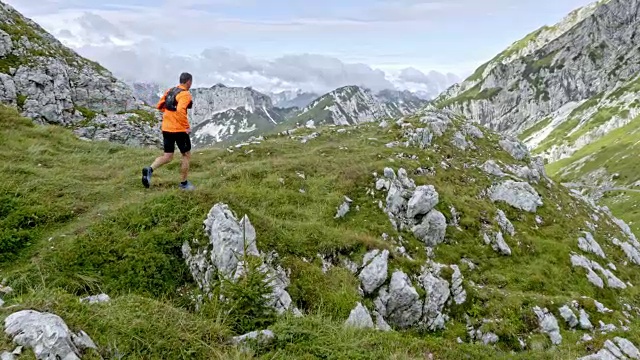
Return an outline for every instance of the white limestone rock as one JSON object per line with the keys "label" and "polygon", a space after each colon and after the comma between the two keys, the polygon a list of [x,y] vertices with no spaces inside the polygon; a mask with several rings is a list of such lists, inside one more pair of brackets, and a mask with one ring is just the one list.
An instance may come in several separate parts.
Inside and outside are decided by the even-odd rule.
{"label": "white limestone rock", "polygon": [[562,338],[558,324],[557,320],[553,314],[549,312],[546,308],[542,309],[536,305],[533,310],[538,318],[540,326],[540,330],[544,333],[548,335],[551,341],[554,345],[558,345],[562,342]]}
{"label": "white limestone rock", "polygon": [[410,218],[414,218],[419,215],[424,215],[428,213],[438,204],[439,200],[439,195],[436,190],[431,184],[427,186],[420,186],[416,188],[411,198],[408,202],[407,209],[407,216]]}
{"label": "white limestone rock", "polygon": [[96,303],[105,303],[110,301],[110,297],[106,294],[102,293],[104,294],[95,295],[86,297],[81,299],[80,302],[85,303],[93,304]]}
{"label": "white limestone rock", "polygon": [[345,196],[344,202],[338,207],[337,212],[335,216],[336,219],[341,218],[343,218],[348,213],[350,209],[350,205],[353,201],[349,198]]}
{"label": "white limestone rock", "polygon": [[485,173],[499,177],[502,177],[507,176],[506,175],[497,163],[493,160],[487,160],[481,167],[481,168]]}
{"label": "white limestone rock", "polygon": [[519,160],[523,160],[529,157],[529,152],[525,145],[515,139],[506,138],[500,141],[499,143],[502,148],[511,155],[514,159]]}
{"label": "white limestone rock", "polygon": [[484,234],[483,237],[485,244],[491,245],[492,249],[498,253],[507,256],[511,256],[511,249],[505,241],[501,232],[492,235]]}
{"label": "white limestone rock", "polygon": [[246,214],[240,221],[226,204],[218,203],[213,206],[204,222],[204,228],[209,240],[204,244],[185,242],[182,247],[182,253],[194,279],[201,289],[207,294],[212,295],[212,285],[218,276],[234,282],[238,280],[245,272],[245,256],[253,256],[260,259],[260,264],[257,270],[266,276],[265,286],[271,289],[269,297],[269,305],[275,309],[278,315],[290,310],[296,317],[302,313],[292,305],[292,300],[286,289],[289,285],[289,279],[284,269],[272,263],[277,254],[264,255],[258,251],[256,241],[256,233]]}
{"label": "white limestone rock", "polygon": [[250,341],[256,341],[261,344],[265,344],[269,343],[275,339],[275,334],[270,330],[262,330],[258,331],[254,331],[243,335],[232,337],[232,343],[237,345],[244,344]]}
{"label": "white limestone rock", "polygon": [[589,319],[589,316],[584,309],[580,309],[579,320],[580,328],[584,330],[592,330],[593,326]]}
{"label": "white limestone rock", "polygon": [[83,349],[96,348],[95,345],[88,335],[82,331],[77,334],[72,333],[64,321],[58,316],[54,314],[35,311],[33,310],[21,310],[10,315],[4,320],[5,333],[12,338],[15,343],[19,345],[33,350],[37,359],[54,359],[77,360],[81,358]]}
{"label": "white limestone rock", "polygon": [[459,305],[465,303],[467,294],[463,286],[463,282],[464,278],[458,266],[456,265],[450,265],[450,268],[454,270],[452,275],[451,286],[451,291],[455,304]]}
{"label": "white limestone rock", "polygon": [[506,215],[502,210],[498,209],[497,211],[496,220],[502,231],[511,236],[514,236],[515,232],[515,229],[513,225],[509,220]]}
{"label": "white limestone rock", "polygon": [[542,198],[531,185],[525,182],[517,182],[510,180],[508,180],[497,185],[493,186],[489,189],[489,197],[493,202],[501,201],[505,202],[513,207],[521,210],[535,213],[538,207],[543,206]]}
{"label": "white limestone rock", "polygon": [[604,259],[606,256],[603,251],[599,244],[596,242],[591,233],[587,232],[584,232],[585,236],[578,239],[578,247],[583,251],[587,252],[592,253]]}
{"label": "white limestone rock", "polygon": [[437,210],[432,210],[424,217],[421,223],[413,227],[412,230],[414,236],[424,242],[427,247],[434,247],[444,242],[446,233],[447,224],[445,216]]}
{"label": "white limestone rock", "polygon": [[378,252],[374,256],[371,252],[364,256],[366,261],[368,256],[373,258],[363,269],[358,276],[361,282],[363,290],[367,294],[371,294],[385,282],[387,278],[389,250],[385,250],[381,252],[374,250]]}
{"label": "white limestone rock", "polygon": [[454,135],[451,141],[452,144],[457,148],[464,151],[465,150],[470,146],[466,139],[466,138],[462,133],[458,131]]}
{"label": "white limestone rock", "polygon": [[411,281],[407,275],[401,271],[398,270],[393,273],[387,292],[386,288],[381,290],[378,297],[375,301],[377,311],[386,319],[388,323],[401,329],[405,329],[417,324],[421,317],[422,313],[422,303],[416,290],[412,285]]}
{"label": "white limestone rock", "polygon": [[445,303],[449,299],[450,293],[449,284],[446,280],[436,277],[431,274],[427,274],[421,278],[421,282],[427,293],[427,297],[424,306],[423,314],[425,323],[428,329],[431,330],[443,329],[448,317],[443,312]]}
{"label": "white limestone rock", "polygon": [[349,317],[345,323],[346,326],[363,329],[366,328],[373,328],[374,326],[373,321],[369,312],[359,301],[356,306],[350,313]]}
{"label": "white limestone rock", "polygon": [[567,323],[571,328],[575,328],[579,323],[578,319],[570,308],[566,305],[563,305],[559,310],[561,316]]}

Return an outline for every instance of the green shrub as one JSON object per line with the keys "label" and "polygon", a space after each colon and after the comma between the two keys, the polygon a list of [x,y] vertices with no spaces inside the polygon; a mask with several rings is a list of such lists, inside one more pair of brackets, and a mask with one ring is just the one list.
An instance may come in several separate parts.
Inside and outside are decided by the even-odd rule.
{"label": "green shrub", "polygon": [[220,291],[222,295],[226,300],[224,307],[228,315],[230,327],[235,333],[243,334],[251,331],[265,329],[276,321],[277,315],[274,309],[269,306],[269,297],[272,291],[269,285],[274,279],[260,270],[261,261],[258,257],[247,256],[245,259],[245,271],[236,282],[224,278],[220,284]]}

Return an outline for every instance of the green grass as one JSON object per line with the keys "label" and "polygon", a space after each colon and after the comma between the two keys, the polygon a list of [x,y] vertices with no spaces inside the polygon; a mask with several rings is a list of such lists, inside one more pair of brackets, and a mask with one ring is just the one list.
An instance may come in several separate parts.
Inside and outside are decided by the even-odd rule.
{"label": "green grass", "polygon": [[17,105],[19,109],[22,109],[24,106],[26,102],[27,98],[27,96],[22,94],[18,94],[17,97]]}
{"label": "green grass", "polygon": [[[569,143],[573,143],[581,137],[590,131],[595,129],[611,120],[615,116],[617,116],[621,114],[619,107],[603,107],[598,109],[598,112],[576,131],[566,138]],[[627,117],[629,113],[627,110]]]}
{"label": "green grass", "polygon": [[81,113],[84,118],[85,118],[86,122],[90,122],[95,119],[95,118],[98,114],[98,113],[86,107],[80,106],[74,106],[75,110]]}
{"label": "green grass", "polygon": [[437,108],[445,108],[453,104],[461,104],[475,100],[491,100],[497,96],[502,90],[502,88],[493,88],[481,89],[481,84],[478,84],[454,98],[446,99],[436,104]]}
{"label": "green grass", "polygon": [[125,112],[119,112],[119,114],[134,114],[137,116],[132,116],[128,118],[128,122],[129,121],[135,124],[146,124],[152,126],[156,125],[159,121],[154,114],[149,111],[142,109],[138,109],[134,110],[130,110]]}
{"label": "green grass", "polygon": [[538,122],[520,134],[518,137],[522,142],[546,127],[551,123],[552,119],[551,117],[548,117]]}
{"label": "green grass", "polygon": [[[631,188],[634,183],[640,180],[640,165],[636,160],[640,154],[640,144],[638,144],[638,136],[640,132],[640,118],[637,117],[625,126],[610,132],[603,137],[579,150],[571,157],[548,165],[548,172],[563,182],[570,182],[579,180],[599,169],[604,169],[609,174],[619,174],[616,180],[618,186]],[[612,210],[619,217],[630,223],[636,234],[640,236],[640,215],[637,210],[638,194],[633,192],[609,192],[604,200],[605,204],[609,205]],[[583,165],[577,168],[575,164],[588,156],[588,160]]]}
{"label": "green grass", "polygon": [[[475,168],[464,166],[490,159],[521,165],[497,146],[498,135],[488,134],[485,139],[474,139],[476,151],[459,152],[451,143],[452,129],[427,150],[386,148],[385,143],[401,139],[403,130],[396,125],[384,130],[372,124],[351,128],[348,134],[320,128],[322,135],[306,144],[276,136],[233,152],[215,148],[194,151],[190,179],[198,187],[194,193],[179,192],[177,161],[154,172],[152,189],[142,188],[139,171],[160,154],[153,150],[77,140],[68,129],[36,125],[18,116],[15,110],[0,108],[0,169],[10,176],[0,183],[0,227],[4,258],[0,258],[0,273],[15,290],[0,313],[0,319],[17,309],[25,308],[52,311],[62,316],[73,330],[85,329],[97,343],[101,357],[110,358],[119,353],[130,359],[156,358],[357,359],[423,359],[429,352],[442,359],[478,358],[482,359],[519,358],[523,359],[572,358],[588,354],[582,345],[575,345],[580,335],[563,328],[564,343],[560,348],[550,348],[545,337],[536,337],[537,327],[530,308],[536,304],[555,310],[565,302],[588,295],[619,311],[621,301],[631,302],[639,295],[635,287],[624,291],[600,290],[589,284],[583,270],[570,268],[569,253],[577,250],[577,239],[591,212],[586,205],[574,199],[560,186],[534,185],[546,200],[538,213],[546,223],[536,227],[534,215],[516,211],[502,203],[494,204],[481,195],[494,181]],[[423,245],[409,234],[402,233],[405,248],[414,261],[402,257],[391,242],[382,240],[383,232],[398,237],[376,202],[385,195],[370,196],[366,191],[374,185],[373,171],[381,174],[385,166],[404,167],[412,174],[419,167],[436,167],[436,175],[411,175],[417,184],[433,184],[441,196],[437,208],[449,217],[452,205],[459,212],[461,231],[448,227],[447,242],[435,249],[435,261],[453,265],[465,256],[480,265],[474,272],[462,265],[469,301],[451,309],[451,320],[445,331],[430,333],[414,331],[389,333],[343,329],[342,324],[357,301],[370,305],[373,299],[357,294],[358,279],[344,268],[335,267],[323,275],[318,254],[359,262],[368,249],[390,249],[389,267],[415,274],[427,258]],[[306,314],[304,318],[274,318],[246,307],[206,301],[201,311],[195,311],[192,297],[199,293],[183,261],[180,248],[184,241],[206,238],[201,225],[209,209],[218,202],[225,202],[240,216],[247,214],[256,229],[259,250],[279,253],[281,266],[291,270],[289,291],[296,306]],[[498,255],[480,241],[485,222],[495,229],[493,219],[498,208],[503,209],[517,228],[517,237],[506,237],[514,255],[508,258]],[[273,344],[242,355],[228,344],[229,337],[240,332],[269,326],[278,336]],[[601,221],[595,234],[623,280],[640,283],[635,267],[623,266],[624,253],[604,240],[610,235],[621,236],[615,227]],[[456,343],[457,336],[466,339],[466,315],[474,321],[501,318],[503,322],[485,325],[502,339],[495,347]],[[255,294],[255,281],[250,279],[234,292],[232,304],[244,304]],[[516,339],[529,333],[547,350],[511,353],[519,348]],[[90,306],[78,302],[79,297],[106,291],[113,299],[109,304]],[[352,210],[344,219],[334,219],[335,212],[347,194],[361,210]],[[619,316],[594,314],[592,318],[610,322]],[[420,157],[418,161],[394,157],[399,152]],[[445,171],[438,166],[445,160],[452,166]],[[470,279],[483,288],[469,286]],[[300,136],[313,131],[300,129]]]}
{"label": "green grass", "polygon": [[605,107],[599,108],[597,112],[588,120],[582,123],[580,119],[584,112],[598,105],[605,93],[601,93],[586,101],[572,111],[567,120],[554,129],[539,145],[534,151],[536,153],[543,153],[555,145],[559,145],[565,142],[571,144],[590,131],[602,125],[617,115],[624,116],[630,115],[628,110],[621,111],[619,107]]}

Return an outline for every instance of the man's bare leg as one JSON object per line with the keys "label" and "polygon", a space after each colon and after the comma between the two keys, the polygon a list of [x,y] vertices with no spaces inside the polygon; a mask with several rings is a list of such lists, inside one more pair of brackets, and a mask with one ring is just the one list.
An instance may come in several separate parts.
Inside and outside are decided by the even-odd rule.
{"label": "man's bare leg", "polygon": [[181,165],[181,182],[183,182],[187,181],[189,168],[190,158],[191,154],[192,153],[189,152],[182,154]]}
{"label": "man's bare leg", "polygon": [[151,179],[153,171],[158,168],[172,161],[173,157],[173,153],[164,153],[163,155],[155,159],[153,163],[150,167],[147,167],[142,170],[142,182],[145,187],[148,188],[150,187]]}
{"label": "man's bare leg", "polygon": [[164,153],[163,155],[155,159],[155,160],[151,166],[152,170],[155,170],[160,167],[172,161],[174,153]]}

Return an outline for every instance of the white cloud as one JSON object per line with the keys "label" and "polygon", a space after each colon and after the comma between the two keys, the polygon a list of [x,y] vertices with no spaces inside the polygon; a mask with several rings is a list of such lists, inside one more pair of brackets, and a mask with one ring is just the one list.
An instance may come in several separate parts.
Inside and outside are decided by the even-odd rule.
{"label": "white cloud", "polygon": [[[65,44],[75,49],[82,55],[101,63],[117,76],[129,81],[157,82],[163,85],[173,85],[182,71],[189,71],[194,75],[196,86],[209,86],[221,82],[231,86],[252,86],[259,90],[270,91],[302,89],[306,91],[325,92],[346,85],[360,85],[376,90],[392,88],[432,90],[436,83],[441,91],[441,81],[435,80],[430,83],[426,80],[417,82],[365,64],[366,59],[346,62],[332,56],[301,53],[276,56],[269,59],[258,56],[249,56],[237,50],[221,46],[190,52],[187,43],[215,42],[215,39],[238,35],[262,36],[266,33],[308,34],[321,32],[325,36],[330,32],[343,36],[348,31],[375,27],[380,31],[380,25],[373,25],[375,12],[361,19],[324,16],[270,20],[255,20],[237,19],[210,12],[212,2],[201,0],[166,0],[155,7],[120,5],[87,10],[85,2],[70,0],[43,0],[40,7],[33,7],[31,0],[12,0],[37,14],[33,18]],[[256,7],[257,2],[250,0],[213,0],[215,4]],[[442,8],[442,2],[414,5],[432,9]],[[400,17],[389,15],[385,21],[396,22]],[[181,6],[179,20],[176,24],[175,8]],[[58,7],[58,11],[40,12],[43,8],[52,9]]]}

